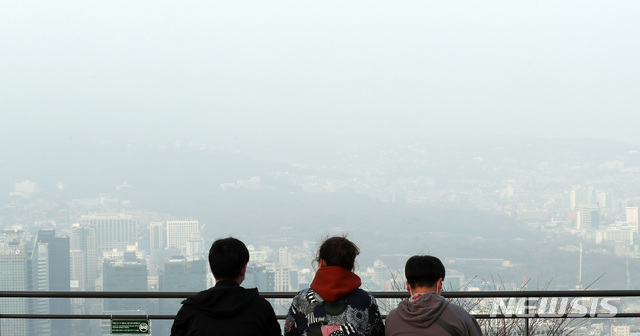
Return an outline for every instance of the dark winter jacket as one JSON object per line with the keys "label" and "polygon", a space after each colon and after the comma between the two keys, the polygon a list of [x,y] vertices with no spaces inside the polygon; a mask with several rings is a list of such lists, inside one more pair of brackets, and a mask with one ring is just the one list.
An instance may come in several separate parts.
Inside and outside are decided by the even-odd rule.
{"label": "dark winter jacket", "polygon": [[227,280],[221,280],[213,287],[197,294],[185,300],[174,321],[171,331],[171,336],[228,335],[266,335],[271,336],[281,335],[281,330],[273,309],[270,303],[260,296],[257,289],[246,289],[238,285],[235,281]]}
{"label": "dark winter jacket", "polygon": [[294,297],[285,322],[284,331],[284,336],[295,336],[302,335],[306,336],[325,335],[372,336],[384,336],[384,328],[380,313],[374,297],[359,288],[361,281],[357,275],[340,267],[330,266],[318,270],[309,288],[301,291]]}
{"label": "dark winter jacket", "polygon": [[473,335],[471,336],[482,335],[482,332],[476,320],[466,311],[461,307],[451,303],[441,296],[433,292],[423,294],[416,294],[411,297],[400,302],[398,307],[390,312],[385,321],[386,336],[432,335],[444,336],[448,336],[452,333],[447,332],[441,325],[443,322],[451,327],[459,336]]}

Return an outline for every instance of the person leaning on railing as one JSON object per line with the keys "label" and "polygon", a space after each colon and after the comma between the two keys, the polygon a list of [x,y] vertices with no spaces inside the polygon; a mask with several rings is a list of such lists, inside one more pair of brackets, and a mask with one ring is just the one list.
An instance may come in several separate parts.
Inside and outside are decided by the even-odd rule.
{"label": "person leaning on railing", "polygon": [[397,308],[388,313],[385,327],[387,336],[406,335],[414,335],[473,336],[482,335],[482,331],[475,319],[461,307],[449,302],[440,295],[445,274],[445,267],[437,257],[425,255],[426,256],[412,256],[405,265],[405,276],[407,280],[407,290],[411,293],[410,297],[400,302]]}
{"label": "person leaning on railing", "polygon": [[355,258],[359,251],[356,245],[344,237],[331,237],[324,241],[319,250],[317,259],[319,267],[310,287],[297,293],[293,300],[285,321],[284,330],[284,336],[315,335],[338,335],[361,336],[384,336],[384,325],[375,298],[364,290],[360,289],[361,280],[353,271]]}
{"label": "person leaning on railing", "polygon": [[249,257],[249,253],[244,243],[237,239],[229,237],[217,240],[212,244],[209,254],[209,263],[216,281],[215,286],[199,293],[185,300],[182,307],[176,316],[171,331],[171,336],[222,335],[235,335],[242,336],[257,335],[272,336],[281,335],[281,330],[274,311],[270,303],[260,296],[256,288],[246,289],[240,286],[244,279]]}

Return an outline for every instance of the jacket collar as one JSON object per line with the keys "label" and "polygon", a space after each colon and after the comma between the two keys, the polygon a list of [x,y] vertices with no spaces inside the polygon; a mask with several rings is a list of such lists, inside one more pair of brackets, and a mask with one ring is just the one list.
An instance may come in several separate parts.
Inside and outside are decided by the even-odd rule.
{"label": "jacket collar", "polygon": [[326,301],[335,301],[350,293],[361,286],[361,279],[354,273],[338,266],[326,266],[328,267],[323,267],[318,270],[310,286],[318,294]]}
{"label": "jacket collar", "polygon": [[224,279],[219,281],[213,286],[217,288],[224,287],[226,288],[231,287],[237,287],[241,286],[234,280],[230,280]]}

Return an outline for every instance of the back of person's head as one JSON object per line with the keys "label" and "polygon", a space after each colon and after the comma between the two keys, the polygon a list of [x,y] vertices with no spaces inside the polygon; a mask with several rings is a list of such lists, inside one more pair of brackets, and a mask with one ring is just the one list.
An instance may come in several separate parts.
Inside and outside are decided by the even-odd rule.
{"label": "back of person's head", "polygon": [[338,266],[350,271],[354,270],[354,264],[356,256],[359,254],[359,250],[356,245],[345,237],[330,237],[322,243],[318,251],[318,256],[317,261],[319,262],[321,258],[325,261],[327,266]]}
{"label": "back of person's head", "polygon": [[247,248],[243,242],[233,237],[218,239],[212,245],[209,252],[209,262],[213,275],[217,280],[224,279],[234,279],[241,275],[242,270],[249,260],[249,253]]}
{"label": "back of person's head", "polygon": [[405,269],[405,276],[409,284],[412,288],[419,287],[433,287],[440,278],[445,279],[445,268],[441,261],[436,257],[428,255],[419,255],[417,256],[413,256],[406,262]]}

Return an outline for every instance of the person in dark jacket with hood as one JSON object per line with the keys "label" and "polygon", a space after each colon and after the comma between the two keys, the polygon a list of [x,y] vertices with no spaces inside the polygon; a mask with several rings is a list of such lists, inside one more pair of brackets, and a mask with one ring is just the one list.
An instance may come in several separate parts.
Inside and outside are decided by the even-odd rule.
{"label": "person in dark jacket with hood", "polygon": [[217,240],[212,244],[209,254],[209,263],[216,281],[215,286],[199,293],[185,300],[175,319],[171,329],[171,336],[226,335],[259,335],[272,336],[281,335],[281,329],[271,304],[260,296],[256,288],[246,289],[240,286],[244,279],[249,256],[249,252],[244,243],[237,239],[229,237]]}
{"label": "person in dark jacket with hood", "polygon": [[331,237],[324,241],[318,252],[318,263],[319,267],[309,288],[300,291],[294,298],[286,318],[284,329],[284,336],[327,336],[331,335],[350,336],[384,336],[384,325],[375,298],[360,288],[361,282],[360,278],[353,272],[355,258],[359,251],[356,245],[344,237]]}
{"label": "person in dark jacket with hood", "polygon": [[407,281],[407,289],[411,293],[410,297],[400,302],[398,307],[390,312],[385,321],[385,336],[435,335],[449,336],[482,335],[482,331],[475,319],[461,307],[450,302],[440,295],[445,274],[445,267],[438,258],[431,256],[412,256],[405,265],[405,274]]}

